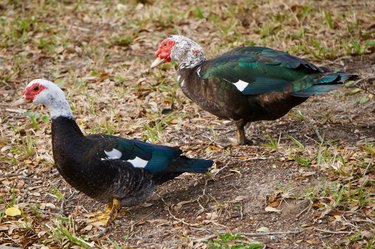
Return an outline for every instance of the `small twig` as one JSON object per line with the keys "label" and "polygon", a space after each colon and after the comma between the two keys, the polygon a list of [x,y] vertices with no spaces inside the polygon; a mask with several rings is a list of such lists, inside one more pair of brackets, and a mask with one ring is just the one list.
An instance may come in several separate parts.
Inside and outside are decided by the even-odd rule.
{"label": "small twig", "polygon": [[243,205],[240,205],[240,219],[242,220],[244,215],[243,212]]}
{"label": "small twig", "polygon": [[360,222],[364,222],[368,223],[375,224],[375,221],[373,221],[369,219],[363,220],[365,219],[353,219],[350,221]]}
{"label": "small twig", "polygon": [[269,232],[253,233],[239,233],[246,236],[258,237],[267,236],[279,235],[292,234],[298,234],[302,232],[302,230],[297,230],[293,231],[289,231]]}
{"label": "small twig", "polygon": [[304,136],[308,139],[313,141],[315,143],[319,145],[321,144],[316,140],[305,134]]}
{"label": "small twig", "polygon": [[179,222],[188,226],[196,226],[194,223],[194,225],[187,222],[183,219],[177,218],[171,211],[169,207],[168,206],[168,210],[169,214],[173,217],[172,218]]}
{"label": "small twig", "polygon": [[314,230],[326,233],[335,234],[351,234],[355,232],[351,231],[334,231],[322,229],[314,228]]}
{"label": "small twig", "polygon": [[253,157],[255,158],[250,158],[242,161],[240,162],[245,162],[259,160],[267,160],[271,158],[274,158],[272,157]]}
{"label": "small twig", "polygon": [[227,226],[221,224],[216,222],[213,220],[204,220],[206,221],[202,224],[206,224],[210,223],[215,225],[218,226],[225,228],[227,228]]}
{"label": "small twig", "polygon": [[[174,215],[170,209],[169,205],[168,207],[167,205],[167,209],[169,213],[172,217],[174,219],[179,222],[188,226],[197,226],[197,224],[191,224],[187,222],[183,219],[178,218]],[[164,200],[164,199],[161,200],[164,202],[165,205],[166,203]]]}
{"label": "small twig", "polygon": [[312,202],[310,199],[309,202],[308,206],[299,213],[298,213],[296,217],[297,217],[297,219],[304,213],[310,211],[310,210],[312,206]]}
{"label": "small twig", "polygon": [[26,112],[28,110],[24,109],[16,109],[6,108],[5,110],[8,112],[16,113],[20,113],[21,114]]}
{"label": "small twig", "polygon": [[96,238],[100,238],[106,234],[109,230],[108,228],[97,228],[100,230],[97,234],[96,233],[94,237]]}
{"label": "small twig", "polygon": [[342,218],[344,221],[343,222],[344,224],[352,227],[357,230],[358,230],[358,226],[355,225],[349,222],[345,217],[345,215],[343,215]]}
{"label": "small twig", "polygon": [[213,172],[213,177],[212,178],[216,177],[216,175],[217,175],[223,170],[228,167],[231,162],[230,161],[226,163],[223,167],[218,169],[214,174]]}
{"label": "small twig", "polygon": [[152,213],[150,213],[146,215],[141,219],[137,221],[132,224],[131,223],[130,231],[132,232],[134,231],[134,227],[141,223],[142,222],[146,220],[152,215],[154,214]]}
{"label": "small twig", "polygon": [[371,164],[372,163],[368,163],[368,164],[363,174],[361,175],[364,176],[366,175],[369,168]]}
{"label": "small twig", "polygon": [[0,179],[7,179],[13,177],[20,176],[23,174],[17,173],[9,173],[11,174],[7,174],[0,177]]}
{"label": "small twig", "polygon": [[324,140],[320,134],[318,130],[319,129],[314,129],[314,131],[320,141],[320,144],[323,144],[324,142]]}
{"label": "small twig", "polygon": [[192,242],[196,243],[203,242],[217,237],[219,235],[217,234],[214,234],[207,236],[203,238],[197,239]]}
{"label": "small twig", "polygon": [[84,32],[89,32],[90,30],[91,29],[84,28],[79,26],[73,25],[72,24],[71,28],[77,29]]}
{"label": "small twig", "polygon": [[203,194],[198,196],[198,198],[196,200],[202,211],[202,213],[205,209],[204,207],[200,202],[200,197],[201,199],[204,195],[205,196],[206,189],[207,183],[207,179],[205,185],[205,186],[203,190]]}

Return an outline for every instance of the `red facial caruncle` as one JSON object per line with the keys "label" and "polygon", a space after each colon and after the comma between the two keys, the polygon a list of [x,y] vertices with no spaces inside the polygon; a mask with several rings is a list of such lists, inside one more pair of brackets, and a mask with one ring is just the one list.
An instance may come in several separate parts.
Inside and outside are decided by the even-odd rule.
{"label": "red facial caruncle", "polygon": [[42,91],[45,89],[47,89],[48,88],[39,83],[35,83],[30,86],[27,87],[23,92],[24,100],[29,103],[33,102],[35,97]]}
{"label": "red facial caruncle", "polygon": [[171,52],[175,43],[174,41],[169,39],[166,39],[162,41],[159,47],[159,48],[155,54],[155,57],[160,57],[158,58],[164,59],[164,62],[170,62],[171,60]]}

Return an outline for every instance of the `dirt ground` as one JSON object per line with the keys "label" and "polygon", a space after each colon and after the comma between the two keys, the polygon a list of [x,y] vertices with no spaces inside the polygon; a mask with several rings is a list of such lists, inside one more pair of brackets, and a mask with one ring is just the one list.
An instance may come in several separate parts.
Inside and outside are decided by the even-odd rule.
{"label": "dirt ground", "polygon": [[[0,245],[29,248],[303,248],[374,248],[374,199],[375,87],[375,51],[371,41],[375,41],[374,4],[370,1],[347,1],[339,3],[332,1],[255,1],[251,4],[238,0],[234,6],[217,0],[199,7],[185,5],[183,1],[90,1],[86,3],[37,1],[30,3],[11,1],[0,4],[1,41],[0,50],[0,96],[1,100],[0,135]],[[231,146],[226,139],[235,136],[235,126],[204,111],[185,97],[176,84],[173,64],[153,71],[148,69],[158,44],[164,37],[175,33],[182,33],[201,42],[209,57],[222,53],[232,47],[244,45],[260,45],[285,50],[308,59],[320,65],[358,75],[358,79],[329,94],[312,97],[278,120],[254,122],[245,131],[254,144],[246,146]],[[206,175],[184,174],[162,186],[142,205],[122,211],[113,224],[104,229],[85,224],[85,214],[105,208],[68,185],[53,166],[50,125],[45,108],[38,106],[21,109],[10,104],[19,97],[25,84],[33,78],[48,78],[63,87],[79,125],[85,133],[106,133],[180,147],[187,156],[214,159],[215,166]],[[291,24],[296,17],[305,31],[306,39],[286,38],[285,34],[297,28]],[[351,37],[363,46],[359,47],[353,42],[347,49],[342,41]],[[13,205],[22,213],[13,217],[5,213]],[[341,27],[356,17],[353,32]],[[312,44],[320,39],[323,50],[303,44]]]}

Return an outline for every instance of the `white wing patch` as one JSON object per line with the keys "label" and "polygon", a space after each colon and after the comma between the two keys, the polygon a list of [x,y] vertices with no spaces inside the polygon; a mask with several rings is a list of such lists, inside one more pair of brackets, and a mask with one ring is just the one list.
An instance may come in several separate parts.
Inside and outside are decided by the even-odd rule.
{"label": "white wing patch", "polygon": [[182,80],[182,82],[180,84],[181,88],[184,84],[184,80]]}
{"label": "white wing patch", "polygon": [[233,83],[236,87],[238,90],[242,92],[242,91],[250,84],[244,81],[240,80],[238,82],[234,83]]}
{"label": "white wing patch", "polygon": [[145,168],[148,162],[147,160],[144,160],[138,157],[135,157],[135,158],[131,160],[127,160],[127,162],[131,163],[134,167],[139,168]]}
{"label": "white wing patch", "polygon": [[101,158],[101,160],[113,160],[121,158],[122,154],[122,152],[116,149],[112,149],[111,151],[104,151],[104,152],[107,156],[107,158]]}
{"label": "white wing patch", "polygon": [[199,67],[196,72],[198,73],[196,74],[200,77],[201,77],[200,73],[201,69],[201,67]]}

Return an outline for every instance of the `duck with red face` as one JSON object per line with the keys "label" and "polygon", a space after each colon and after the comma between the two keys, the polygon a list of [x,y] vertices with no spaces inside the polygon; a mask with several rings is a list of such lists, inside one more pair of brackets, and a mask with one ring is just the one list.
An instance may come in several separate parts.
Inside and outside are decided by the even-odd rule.
{"label": "duck with red face", "polygon": [[191,159],[181,155],[182,151],[178,148],[146,143],[141,141],[106,135],[92,135],[84,136],[73,117],[71,109],[65,98],[63,91],[56,85],[48,80],[37,79],[30,82],[23,92],[24,102],[43,104],[48,108],[52,118],[52,144],[54,161],[59,172],[70,185],[94,199],[107,205],[107,210],[89,222],[100,225],[105,225],[109,223],[116,217],[118,210],[122,207],[134,206],[142,202],[146,197],[150,195],[157,186],[185,172],[198,173],[205,173],[214,161],[201,159]]}
{"label": "duck with red face", "polygon": [[163,40],[155,54],[156,58],[150,68],[154,68],[163,63],[175,61],[179,64],[178,80],[184,94],[205,110],[221,118],[234,120],[237,126],[237,144],[244,144],[248,142],[246,138],[244,128],[247,123],[260,120],[275,120],[285,115],[291,108],[302,103],[311,96],[335,89],[352,76],[344,73],[333,73],[318,67],[307,61],[284,52],[264,47],[239,47],[210,60],[206,60],[202,47],[194,41],[186,37],[177,34]]}

